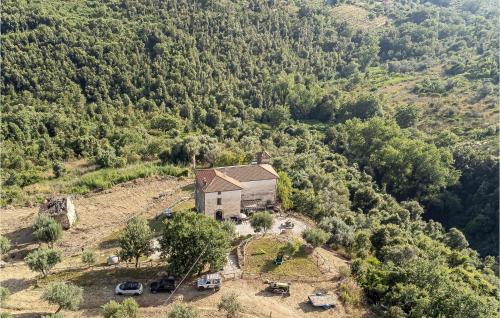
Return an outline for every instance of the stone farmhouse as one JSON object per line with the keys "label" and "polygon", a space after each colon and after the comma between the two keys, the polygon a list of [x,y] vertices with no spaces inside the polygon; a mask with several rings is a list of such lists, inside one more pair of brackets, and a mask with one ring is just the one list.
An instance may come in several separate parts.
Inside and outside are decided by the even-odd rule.
{"label": "stone farmhouse", "polygon": [[269,162],[271,158],[267,152],[261,152],[257,154],[257,160],[251,164],[247,165],[221,167],[206,169],[196,169],[195,192],[196,208],[198,212],[211,216],[218,220],[228,219],[232,217],[239,217],[242,210],[257,210],[276,203],[276,190],[278,175]]}

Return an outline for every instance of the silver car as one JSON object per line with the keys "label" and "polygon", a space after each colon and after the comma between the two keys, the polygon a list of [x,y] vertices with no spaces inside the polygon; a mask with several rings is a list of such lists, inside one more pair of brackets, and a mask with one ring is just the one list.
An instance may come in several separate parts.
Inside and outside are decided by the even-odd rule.
{"label": "silver car", "polygon": [[141,295],[143,292],[143,286],[141,283],[137,282],[125,282],[118,284],[115,289],[115,294],[120,295]]}
{"label": "silver car", "polygon": [[210,274],[202,276],[202,277],[197,280],[197,286],[198,290],[213,290],[217,291],[219,290],[221,286],[222,280],[220,273],[213,273],[215,274]]}

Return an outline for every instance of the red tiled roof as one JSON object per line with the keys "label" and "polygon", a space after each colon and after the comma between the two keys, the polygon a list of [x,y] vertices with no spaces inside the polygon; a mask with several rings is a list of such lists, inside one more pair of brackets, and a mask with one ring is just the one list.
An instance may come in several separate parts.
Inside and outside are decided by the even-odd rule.
{"label": "red tiled roof", "polygon": [[213,168],[211,169],[201,169],[196,171],[196,182],[201,188],[205,192],[231,191],[238,190],[242,189],[240,182],[228,176],[226,176],[222,173]]}
{"label": "red tiled roof", "polygon": [[278,175],[271,165],[267,164],[251,164],[253,165],[234,166],[205,169],[196,170],[196,181],[201,187],[204,192],[209,192],[228,191],[242,189],[241,182],[247,182],[252,181],[277,179]]}
{"label": "red tiled roof", "polygon": [[223,173],[226,171],[226,175],[235,179],[241,182],[255,181],[260,180],[264,180],[277,179],[278,175],[271,165],[267,164],[253,164],[251,165],[235,166],[215,168]]}

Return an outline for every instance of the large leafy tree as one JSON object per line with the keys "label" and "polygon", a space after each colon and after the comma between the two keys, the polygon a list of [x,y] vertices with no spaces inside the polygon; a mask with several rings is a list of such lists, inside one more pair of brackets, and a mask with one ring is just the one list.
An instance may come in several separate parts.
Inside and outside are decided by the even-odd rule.
{"label": "large leafy tree", "polygon": [[127,261],[130,260],[135,260],[135,267],[137,268],[139,264],[139,260],[141,256],[149,256],[153,251],[151,243],[153,236],[150,228],[146,219],[142,217],[135,217],[128,221],[125,228],[121,233],[119,238],[120,250],[119,254],[122,259]]}
{"label": "large leafy tree", "polygon": [[197,273],[204,269],[207,265],[213,270],[217,270],[221,268],[225,262],[227,253],[229,249],[229,243],[228,236],[217,221],[204,215],[189,211],[176,213],[175,217],[165,223],[161,240],[160,240],[162,255],[167,258],[169,265],[169,270],[178,274],[187,274],[192,267],[191,273]]}
{"label": "large leafy tree", "polygon": [[458,181],[459,173],[453,166],[453,157],[449,150],[418,140],[409,137],[394,121],[381,118],[374,118],[368,121],[350,120],[340,127],[347,132],[349,145],[343,152],[362,167],[366,169],[373,175],[380,185],[386,187],[388,192],[401,199],[414,198],[420,198],[439,193],[443,189],[454,184]]}

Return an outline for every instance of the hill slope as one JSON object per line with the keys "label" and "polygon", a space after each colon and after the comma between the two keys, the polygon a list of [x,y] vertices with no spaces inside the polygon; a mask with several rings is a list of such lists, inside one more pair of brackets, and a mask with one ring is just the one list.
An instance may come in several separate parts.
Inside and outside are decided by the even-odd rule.
{"label": "hill slope", "polygon": [[[498,82],[497,38],[494,22],[498,15],[493,2],[440,0],[395,2],[343,1],[148,1],[5,1],[2,6],[2,84],[2,205],[22,202],[31,185],[65,175],[62,162],[85,157],[100,167],[116,168],[142,161],[187,165],[194,158],[200,166],[247,163],[262,147],[272,153],[274,166],[290,175],[293,208],[314,218],[333,234],[330,243],[348,249],[355,259],[355,274],[370,298],[382,312],[413,316],[486,316],[496,305],[495,259],[480,257],[469,245],[484,256],[498,253],[498,130],[495,87]],[[451,304],[474,303],[466,309]],[[409,302],[401,296],[413,294]]]}

